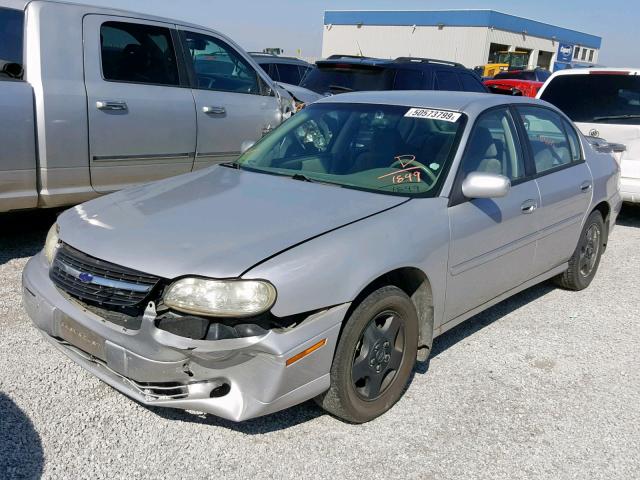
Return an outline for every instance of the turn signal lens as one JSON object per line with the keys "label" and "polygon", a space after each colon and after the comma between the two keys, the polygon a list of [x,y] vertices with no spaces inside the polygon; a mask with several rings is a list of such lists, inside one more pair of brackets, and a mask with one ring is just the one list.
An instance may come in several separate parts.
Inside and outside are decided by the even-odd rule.
{"label": "turn signal lens", "polygon": [[289,366],[294,363],[298,361],[317,350],[325,345],[328,340],[325,338],[308,348],[301,352],[286,360],[286,366]]}

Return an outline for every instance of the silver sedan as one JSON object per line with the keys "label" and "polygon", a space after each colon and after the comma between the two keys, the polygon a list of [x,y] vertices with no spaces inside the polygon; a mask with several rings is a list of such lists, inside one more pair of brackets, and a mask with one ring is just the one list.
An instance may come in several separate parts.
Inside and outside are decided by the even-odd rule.
{"label": "silver sedan", "polygon": [[351,422],[366,422],[384,413],[400,399],[417,359],[426,360],[434,338],[473,315],[530,286],[551,278],[567,290],[585,289],[592,281],[621,205],[618,168],[613,156],[594,150],[566,116],[545,102],[530,99],[455,92],[362,92],[328,98],[306,108],[247,150],[237,161],[109,195],[78,206],[62,214],[48,235],[45,249],[28,263],[23,274],[25,309],[46,339],[75,361],[118,390],[144,404],[198,410],[236,421],[260,416],[313,398],[330,413]]}

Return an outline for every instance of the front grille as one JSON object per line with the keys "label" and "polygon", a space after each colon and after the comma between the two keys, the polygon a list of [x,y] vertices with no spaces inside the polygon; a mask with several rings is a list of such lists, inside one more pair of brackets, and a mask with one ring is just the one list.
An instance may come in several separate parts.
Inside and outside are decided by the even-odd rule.
{"label": "front grille", "polygon": [[132,311],[140,310],[146,300],[160,280],[160,278],[107,262],[87,255],[63,243],[57,251],[54,261],[50,270],[50,277],[56,286],[71,296],[90,305],[94,305],[107,310],[115,310],[131,314]]}

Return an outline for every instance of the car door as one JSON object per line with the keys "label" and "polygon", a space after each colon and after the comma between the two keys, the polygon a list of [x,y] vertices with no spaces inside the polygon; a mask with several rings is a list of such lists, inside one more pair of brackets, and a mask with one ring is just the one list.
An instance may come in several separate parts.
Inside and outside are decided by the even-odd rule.
{"label": "car door", "polygon": [[[538,225],[536,209],[540,201],[538,187],[526,164],[525,153],[520,142],[514,120],[507,106],[488,110],[479,116],[470,135],[452,192],[448,210],[451,237],[449,255],[445,318],[447,322],[460,316],[530,279],[533,273]],[[509,193],[503,198],[481,199],[464,198],[461,187],[462,181],[470,172],[484,172],[504,175],[510,179],[512,185]]]}
{"label": "car door", "polygon": [[85,82],[87,97],[91,183],[97,192],[108,192],[132,185],[191,171],[196,143],[196,118],[194,100],[185,75],[181,75],[175,40],[176,34],[172,25],[158,22],[103,15],[86,15],[83,21]]}
{"label": "car door", "polygon": [[515,109],[525,133],[527,148],[535,166],[536,180],[541,196],[541,202],[538,213],[541,229],[538,244],[537,273],[543,273],[567,261],[571,256],[576,247],[584,218],[591,200],[593,186],[591,173],[584,159],[579,138],[571,124],[555,111],[545,107],[529,105],[517,105]]}
{"label": "car door", "polygon": [[279,101],[274,91],[270,87],[270,82],[239,49],[227,40],[206,31],[181,30],[181,36],[184,53],[187,60],[196,107],[198,128],[195,169],[204,167],[212,164],[235,159],[239,155],[242,143],[246,141],[256,141],[278,125],[282,119]]}

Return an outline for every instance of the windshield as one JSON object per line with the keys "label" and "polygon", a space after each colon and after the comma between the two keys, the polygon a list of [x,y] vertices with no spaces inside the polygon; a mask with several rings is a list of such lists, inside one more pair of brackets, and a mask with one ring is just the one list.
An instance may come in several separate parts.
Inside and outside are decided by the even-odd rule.
{"label": "windshield", "polygon": [[238,161],[240,168],[272,174],[289,176],[293,179],[333,184],[344,187],[395,195],[412,196],[435,196],[455,153],[465,117],[459,113],[448,111],[383,105],[326,103],[311,105],[288,120],[242,155]]}
{"label": "windshield", "polygon": [[575,122],[596,123],[610,123],[640,125],[640,76],[624,74],[578,74],[576,75],[561,75],[552,80],[542,94],[541,98],[553,104],[559,108]]}
{"label": "windshield", "polygon": [[23,56],[23,32],[24,14],[22,11],[0,7],[0,75],[15,78],[21,78],[22,74]]}
{"label": "windshield", "polygon": [[374,91],[391,89],[391,76],[389,70],[378,67],[365,66],[345,64],[334,67],[320,66],[310,71],[302,81],[301,86],[320,94],[330,94],[342,93],[350,91]]}

